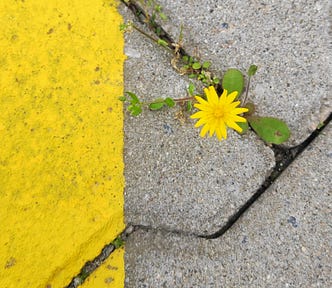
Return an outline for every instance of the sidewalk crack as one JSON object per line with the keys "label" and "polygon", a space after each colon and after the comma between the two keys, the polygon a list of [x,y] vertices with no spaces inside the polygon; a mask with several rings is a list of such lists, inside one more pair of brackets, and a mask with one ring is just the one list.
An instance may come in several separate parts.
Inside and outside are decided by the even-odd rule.
{"label": "sidewalk crack", "polygon": [[[157,228],[150,226],[132,224],[134,230],[141,229],[147,231],[151,230],[156,231],[162,231],[168,233],[173,233],[181,235],[192,236],[208,239],[214,239],[220,237],[237,222],[237,221],[251,206],[277,179],[287,168],[312,142],[324,129],[330,122],[332,117],[332,112],[330,114],[322,124],[322,125],[312,132],[309,137],[300,144],[296,146],[288,148],[281,145],[272,145],[271,149],[273,150],[276,163],[270,174],[256,191],[239,209],[239,210],[230,217],[225,225],[219,230],[212,234],[206,235],[196,235],[192,233],[178,230],[170,230],[163,228]],[[135,1],[129,0],[122,0],[120,1],[131,10],[141,24],[145,25],[161,39],[167,42],[170,48],[175,50],[174,43],[175,43],[171,36],[164,30],[162,26],[155,21],[152,23],[147,23],[149,18],[151,19],[150,15]],[[190,56],[182,47],[179,51],[181,56]],[[156,31],[160,32],[157,35]]]}

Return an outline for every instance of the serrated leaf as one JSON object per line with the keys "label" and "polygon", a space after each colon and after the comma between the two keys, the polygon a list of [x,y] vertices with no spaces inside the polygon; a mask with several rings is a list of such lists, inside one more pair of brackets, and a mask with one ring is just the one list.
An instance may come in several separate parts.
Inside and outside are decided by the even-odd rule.
{"label": "serrated leaf", "polygon": [[163,102],[154,102],[149,104],[149,109],[154,111],[159,110],[166,104]]}
{"label": "serrated leaf", "polygon": [[191,73],[193,74],[189,74],[188,77],[192,79],[195,78],[197,78],[197,74]]}
{"label": "serrated leaf", "polygon": [[270,117],[263,117],[253,116],[248,118],[249,123],[252,128],[261,139],[268,143],[276,144],[280,144],[288,140],[290,136],[290,130],[285,122],[276,118]]}
{"label": "serrated leaf", "polygon": [[174,107],[175,106],[175,102],[172,98],[168,97],[164,99],[164,103],[169,107]]}
{"label": "serrated leaf", "polygon": [[250,77],[254,75],[255,75],[256,72],[258,68],[256,65],[251,65],[248,70],[248,76]]}
{"label": "serrated leaf", "polygon": [[234,91],[238,91],[238,97],[240,96],[243,90],[244,86],[244,80],[242,72],[237,69],[231,68],[229,69],[228,69],[224,75],[222,82],[222,85],[223,89],[226,89],[228,93],[232,93]]}
{"label": "serrated leaf", "polygon": [[211,66],[211,62],[207,61],[206,61],[202,64],[202,68],[207,69]]}
{"label": "serrated leaf", "polygon": [[249,125],[248,122],[239,122],[235,123],[237,124],[242,128],[242,132],[237,132],[241,135],[245,134],[248,130],[249,129]]}
{"label": "serrated leaf", "polygon": [[130,101],[133,105],[138,103],[140,102],[139,99],[135,93],[128,91],[124,92],[129,95],[131,99]]}
{"label": "serrated leaf", "polygon": [[201,68],[201,64],[198,62],[196,62],[192,64],[192,68],[196,70],[197,70]]}

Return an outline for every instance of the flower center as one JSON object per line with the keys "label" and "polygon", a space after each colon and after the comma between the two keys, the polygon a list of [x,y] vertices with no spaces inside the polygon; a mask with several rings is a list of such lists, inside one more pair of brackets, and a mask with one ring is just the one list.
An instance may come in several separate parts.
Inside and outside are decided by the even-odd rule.
{"label": "flower center", "polygon": [[214,117],[217,118],[223,118],[224,116],[224,109],[221,107],[219,107],[215,109],[214,112]]}

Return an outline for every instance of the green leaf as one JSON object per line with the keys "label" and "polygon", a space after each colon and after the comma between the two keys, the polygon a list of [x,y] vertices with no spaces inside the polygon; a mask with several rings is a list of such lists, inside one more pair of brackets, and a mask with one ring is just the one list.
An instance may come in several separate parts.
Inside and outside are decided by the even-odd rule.
{"label": "green leaf", "polygon": [[188,91],[191,96],[194,95],[195,90],[195,86],[191,81],[188,88]]}
{"label": "green leaf", "polygon": [[249,77],[254,76],[258,68],[256,65],[251,65],[248,70],[248,75]]}
{"label": "green leaf", "polygon": [[162,39],[158,39],[157,43],[162,46],[167,47],[168,47],[168,42]]}
{"label": "green leaf", "polygon": [[211,62],[207,61],[206,61],[202,64],[202,68],[205,69],[207,69],[211,66]]}
{"label": "green leaf", "polygon": [[139,99],[135,93],[128,91],[124,92],[130,96],[131,100],[130,99],[131,104],[136,104],[140,102]]}
{"label": "green leaf", "polygon": [[247,102],[244,107],[250,110],[247,112],[246,111],[246,115],[253,115],[255,113],[256,109],[254,103],[250,102]]}
{"label": "green leaf", "polygon": [[119,27],[120,31],[124,31],[127,27],[128,26],[124,23],[120,24]]}
{"label": "green leaf", "polygon": [[196,70],[197,70],[201,68],[201,64],[198,62],[196,62],[192,64],[192,68]]}
{"label": "green leaf", "polygon": [[164,102],[157,101],[159,102],[154,102],[149,104],[149,109],[154,111],[156,110],[160,110],[165,104]]}
{"label": "green leaf", "polygon": [[142,110],[141,106],[135,105],[129,105],[127,109],[128,109],[128,110],[132,116],[139,116],[137,115],[141,114]]}
{"label": "green leaf", "polygon": [[222,82],[222,85],[223,89],[226,89],[228,93],[232,93],[234,91],[238,91],[238,97],[240,96],[243,90],[244,86],[244,80],[242,72],[237,69],[231,68],[229,69],[228,69],[224,75]]}
{"label": "green leaf", "polygon": [[197,76],[197,74],[191,73],[193,74],[189,74],[188,77],[192,79],[192,78],[196,78]]}
{"label": "green leaf", "polygon": [[213,79],[213,83],[215,84],[219,84],[220,80],[219,78],[215,77]]}
{"label": "green leaf", "polygon": [[242,132],[237,132],[241,135],[245,134],[248,130],[249,129],[249,125],[248,122],[239,122],[235,123],[237,124],[242,128]]}
{"label": "green leaf", "polygon": [[127,100],[125,96],[121,96],[117,98],[119,99],[119,100],[123,102],[125,102]]}
{"label": "green leaf", "polygon": [[190,112],[192,109],[193,108],[192,101],[187,101],[186,107],[186,111]]}
{"label": "green leaf", "polygon": [[167,21],[167,16],[162,12],[160,12],[159,15],[161,19],[165,21],[166,19]]}
{"label": "green leaf", "polygon": [[182,60],[187,63],[189,62],[189,56],[186,55],[182,57]]}
{"label": "green leaf", "polygon": [[122,245],[123,247],[124,242],[121,237],[118,237],[114,240],[113,240],[111,244],[116,248],[116,249],[121,247]]}
{"label": "green leaf", "polygon": [[286,123],[276,118],[268,117],[264,117],[252,116],[248,118],[249,124],[259,137],[268,143],[279,144],[283,143],[283,142],[287,141],[290,136],[290,131]]}
{"label": "green leaf", "polygon": [[175,102],[172,98],[168,97],[166,99],[165,97],[164,103],[169,107],[174,107],[176,103]]}
{"label": "green leaf", "polygon": [[198,81],[199,80],[206,80],[206,78],[205,74],[201,73],[197,76]]}
{"label": "green leaf", "polygon": [[159,37],[161,34],[161,28],[160,27],[156,27],[155,30],[156,35]]}

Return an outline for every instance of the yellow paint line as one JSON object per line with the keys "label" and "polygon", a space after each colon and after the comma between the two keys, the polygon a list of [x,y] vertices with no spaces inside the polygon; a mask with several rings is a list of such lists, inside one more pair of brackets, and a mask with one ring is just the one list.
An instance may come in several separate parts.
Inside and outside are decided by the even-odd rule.
{"label": "yellow paint line", "polygon": [[[123,212],[123,190],[124,186],[123,167],[123,122],[122,103],[116,99],[123,94],[123,36],[118,29],[122,20],[116,9],[117,1],[93,0],[19,0],[1,0],[0,5],[0,195],[0,288],[7,288],[63,288],[78,273],[86,261],[91,260],[124,229]],[[123,279],[123,255],[117,251],[116,265],[121,273],[114,276]]]}
{"label": "yellow paint line", "polygon": [[88,277],[81,287],[84,288],[117,288],[124,287],[124,251],[123,247],[116,249],[102,265]]}

